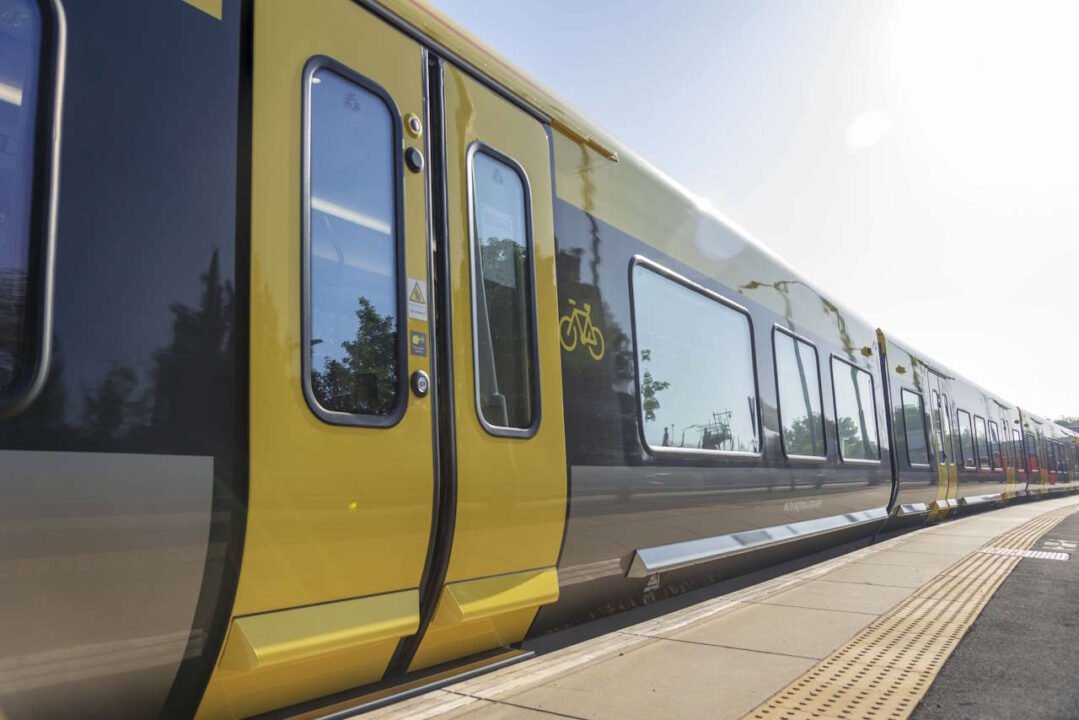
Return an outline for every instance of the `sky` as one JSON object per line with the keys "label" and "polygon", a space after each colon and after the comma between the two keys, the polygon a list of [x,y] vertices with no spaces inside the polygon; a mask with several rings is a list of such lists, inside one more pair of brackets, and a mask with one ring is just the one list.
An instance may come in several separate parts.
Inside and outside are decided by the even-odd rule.
{"label": "sky", "polygon": [[1075,71],[1079,66],[1079,2],[934,0],[680,0],[668,3],[640,0],[432,0],[437,7],[647,160],[772,248],[821,289],[896,337],[1010,401],[1046,416],[1079,415],[1079,292],[1079,95]]}

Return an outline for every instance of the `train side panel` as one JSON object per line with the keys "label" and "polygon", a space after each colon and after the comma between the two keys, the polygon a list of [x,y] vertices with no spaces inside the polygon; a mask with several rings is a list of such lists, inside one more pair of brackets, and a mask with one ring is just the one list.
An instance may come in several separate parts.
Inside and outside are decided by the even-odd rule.
{"label": "train side panel", "polygon": [[[581,145],[556,134],[556,224],[561,322],[570,336],[563,339],[567,454],[570,476],[570,505],[559,571],[562,596],[556,606],[541,611],[535,632],[638,603],[735,571],[728,559],[751,563],[752,552],[853,528],[868,532],[885,519],[891,493],[891,469],[875,333],[868,325],[822,296],[770,254],[624,160],[615,165]],[[862,413],[848,411],[847,399],[862,393]],[[744,347],[752,355],[749,370],[733,349]],[[716,407],[704,407],[693,396],[713,396]]]}
{"label": "train side panel", "polygon": [[[0,714],[8,719],[190,716],[215,659],[232,597],[244,525],[246,393],[242,380],[246,346],[244,249],[237,239],[237,173],[243,159],[238,139],[240,4],[227,1],[217,17],[183,2],[107,3],[63,2],[67,25],[52,321],[52,353],[45,386],[25,409],[0,423]],[[34,3],[16,3],[6,21]]]}

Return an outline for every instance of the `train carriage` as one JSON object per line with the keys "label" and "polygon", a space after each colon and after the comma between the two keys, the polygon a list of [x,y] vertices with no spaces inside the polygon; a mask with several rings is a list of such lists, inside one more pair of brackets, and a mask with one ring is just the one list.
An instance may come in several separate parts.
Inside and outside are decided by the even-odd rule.
{"label": "train carriage", "polygon": [[414,0],[92,2],[88,0],[0,0],[0,579],[0,718],[248,717],[364,707],[527,656],[520,643],[541,634],[891,527],[1076,488],[1078,436],[991,394],[902,344],[827,295],[723,216],[613,140],[430,8]]}

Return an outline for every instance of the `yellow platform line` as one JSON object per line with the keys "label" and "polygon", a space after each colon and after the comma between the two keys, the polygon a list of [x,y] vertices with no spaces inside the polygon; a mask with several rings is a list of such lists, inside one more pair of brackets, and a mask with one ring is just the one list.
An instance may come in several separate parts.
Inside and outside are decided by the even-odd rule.
{"label": "yellow platform line", "polygon": [[[840,648],[744,717],[756,720],[788,720],[873,718],[877,720],[900,720],[909,717],[956,646],[1021,558],[1009,556],[993,555],[975,551],[937,575],[885,615],[877,619]],[[1029,549],[1048,531],[1079,509],[1074,506],[1052,511],[1027,522],[987,543],[997,548]]]}

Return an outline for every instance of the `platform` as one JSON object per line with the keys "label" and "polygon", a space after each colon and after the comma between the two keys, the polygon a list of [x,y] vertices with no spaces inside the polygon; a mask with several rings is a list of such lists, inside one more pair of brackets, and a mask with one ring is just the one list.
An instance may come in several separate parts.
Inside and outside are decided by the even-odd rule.
{"label": "platform", "polygon": [[[1079,495],[1017,505],[908,532],[761,582],[542,654],[532,659],[367,713],[364,720],[422,720],[438,718],[549,720],[554,717],[605,720],[672,718],[897,718],[1070,717],[1066,708],[1079,709],[1079,694],[1072,672],[1079,657],[1075,591],[1079,589],[1079,559],[1069,560],[1079,541]],[[551,638],[538,643],[541,650],[551,647]]]}

